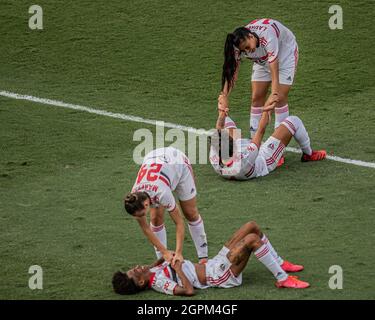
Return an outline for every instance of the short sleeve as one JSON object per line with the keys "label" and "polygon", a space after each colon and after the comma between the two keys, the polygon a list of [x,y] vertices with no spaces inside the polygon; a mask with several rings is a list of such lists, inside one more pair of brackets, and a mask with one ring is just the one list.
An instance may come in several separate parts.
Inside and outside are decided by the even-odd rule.
{"label": "short sleeve", "polygon": [[165,188],[162,192],[159,199],[159,203],[168,211],[170,212],[174,210],[176,207],[176,202],[172,192],[169,188]]}
{"label": "short sleeve", "polygon": [[163,293],[169,295],[174,295],[174,291],[176,287],[178,284],[174,281],[169,279],[161,273],[157,276],[155,276],[152,280],[151,288],[158,292]]}
{"label": "short sleeve", "polygon": [[267,58],[269,63],[271,63],[275,61],[278,56],[279,52],[278,36],[274,31],[273,33],[273,28],[270,29],[265,36],[260,39],[267,53],[268,58]]}

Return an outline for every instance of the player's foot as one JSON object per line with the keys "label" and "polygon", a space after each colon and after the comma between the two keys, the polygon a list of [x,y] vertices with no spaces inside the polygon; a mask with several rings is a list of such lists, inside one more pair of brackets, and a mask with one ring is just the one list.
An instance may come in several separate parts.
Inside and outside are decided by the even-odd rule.
{"label": "player's foot", "polygon": [[199,264],[206,264],[208,260],[207,258],[200,258],[199,260]]}
{"label": "player's foot", "polygon": [[303,162],[313,161],[317,161],[322,160],[326,158],[327,152],[324,150],[315,150],[317,151],[312,151],[312,153],[311,155],[303,154],[301,160]]}
{"label": "player's foot", "polygon": [[285,157],[283,155],[278,162],[277,164],[277,168],[283,165],[285,161]]}
{"label": "player's foot", "polygon": [[282,263],[281,268],[286,272],[298,272],[303,270],[305,268],[301,265],[296,265],[291,263],[291,262],[284,260],[283,265]]}
{"label": "player's foot", "polygon": [[283,281],[277,281],[275,285],[279,288],[286,288],[303,289],[309,287],[310,285],[309,283],[299,280],[298,277],[289,275],[287,279]]}

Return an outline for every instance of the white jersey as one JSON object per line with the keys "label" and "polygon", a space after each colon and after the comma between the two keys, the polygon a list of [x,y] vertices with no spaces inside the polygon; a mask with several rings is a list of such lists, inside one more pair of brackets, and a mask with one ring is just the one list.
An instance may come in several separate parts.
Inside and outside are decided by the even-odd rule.
{"label": "white jersey", "polygon": [[239,180],[246,180],[267,174],[269,174],[263,158],[259,156],[259,151],[257,145],[253,143],[250,139],[236,139],[233,144],[233,160],[225,165],[220,165],[219,156],[215,147],[211,144],[210,153],[210,162],[216,172],[225,178]]}
{"label": "white jersey", "polygon": [[190,164],[188,158],[179,150],[172,147],[166,147],[153,150],[146,155],[137,176],[136,181],[132,189],[132,192],[142,191],[147,192],[151,200],[151,207],[157,207],[160,205],[164,206],[169,211],[173,211],[176,206],[176,202],[172,192],[176,189],[186,169]]}
{"label": "white jersey", "polygon": [[[152,274],[149,283],[149,287],[153,289],[158,292],[171,295],[174,295],[174,291],[177,285],[182,286],[182,282],[177,273],[173,270],[168,262],[165,262],[149,270],[153,273]],[[209,287],[201,284],[198,279],[196,272],[195,267],[193,263],[187,260],[185,260],[182,265],[182,270],[191,284],[194,288],[203,289]]]}
{"label": "white jersey", "polygon": [[[182,270],[193,287],[199,289],[205,289],[210,287],[229,288],[241,285],[242,281],[242,274],[235,276],[230,269],[232,264],[227,257],[229,249],[224,246],[214,258],[208,260],[205,266],[206,285],[201,284],[198,278],[194,264],[188,260],[184,260],[182,266]],[[176,286],[183,286],[182,282],[177,273],[173,270],[168,262],[165,262],[160,265],[151,269],[152,274],[149,283],[149,287],[157,291],[165,294],[174,295]]]}
{"label": "white jersey", "polygon": [[260,65],[265,65],[274,62],[278,57],[281,65],[285,59],[287,55],[294,54],[294,51],[297,47],[296,39],[293,33],[286,27],[277,20],[269,19],[258,19],[253,21],[244,27],[257,35],[259,39],[259,47],[253,52],[244,52],[240,53],[239,50],[236,50],[236,56],[237,60],[241,60],[241,58],[247,58]]}

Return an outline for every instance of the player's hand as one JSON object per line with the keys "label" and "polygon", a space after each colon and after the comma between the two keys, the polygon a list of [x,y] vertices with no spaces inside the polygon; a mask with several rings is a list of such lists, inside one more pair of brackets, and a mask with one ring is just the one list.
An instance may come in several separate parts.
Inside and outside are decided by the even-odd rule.
{"label": "player's hand", "polygon": [[170,263],[172,263],[172,261],[174,257],[174,252],[170,251],[171,250],[166,250],[163,254],[163,256],[164,260]]}
{"label": "player's hand", "polygon": [[270,111],[271,111],[275,108],[277,103],[279,102],[279,96],[277,92],[273,92],[268,98],[263,108],[263,112]]}
{"label": "player's hand", "polygon": [[182,254],[178,253],[175,253],[174,257],[173,255],[172,263],[172,267],[174,267],[177,265],[175,264],[182,263],[184,259],[183,258]]}

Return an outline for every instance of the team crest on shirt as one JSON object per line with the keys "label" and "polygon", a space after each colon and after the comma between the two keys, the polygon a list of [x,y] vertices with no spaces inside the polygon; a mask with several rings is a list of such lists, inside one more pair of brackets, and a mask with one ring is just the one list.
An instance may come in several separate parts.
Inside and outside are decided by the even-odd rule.
{"label": "team crest on shirt", "polygon": [[274,144],[272,143],[268,145],[268,147],[269,149],[274,150]]}

